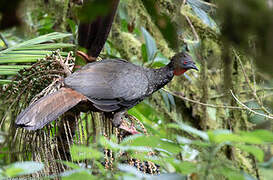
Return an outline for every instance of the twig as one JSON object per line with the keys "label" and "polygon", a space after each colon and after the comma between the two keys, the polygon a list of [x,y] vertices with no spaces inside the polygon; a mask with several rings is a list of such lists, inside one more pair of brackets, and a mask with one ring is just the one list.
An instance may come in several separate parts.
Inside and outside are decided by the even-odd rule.
{"label": "twig", "polygon": [[62,57],[58,51],[57,53],[59,57],[59,61],[58,61],[64,70],[64,71],[67,76],[71,75],[71,72],[69,68],[65,63]]}
{"label": "twig", "polygon": [[218,7],[215,5],[215,4],[203,1],[199,0],[198,0],[199,2],[208,6],[210,6],[216,8]]}
{"label": "twig", "polygon": [[253,85],[254,83],[253,89],[253,91],[256,95],[257,90],[256,89],[256,79],[254,69],[255,69],[253,65],[253,60],[251,60],[251,71],[252,69],[251,73],[252,71],[253,81]]}
{"label": "twig", "polygon": [[[273,93],[269,93],[265,95],[263,95],[263,98],[267,98],[268,97],[273,96]],[[251,99],[247,99],[249,100],[242,102],[245,103],[251,102],[256,100],[253,98]]]}
{"label": "twig", "polygon": [[187,0],[183,0],[182,6],[184,6],[186,4]]}
{"label": "twig", "polygon": [[[268,87],[256,90],[257,93],[263,91],[263,92],[266,91],[273,91],[273,88],[269,87],[271,88],[266,88]],[[221,98],[226,96],[226,94],[221,94],[214,96],[209,99],[214,99]],[[249,93],[252,91],[250,90],[244,90],[240,92],[238,93],[240,94],[244,94]]]}
{"label": "twig", "polygon": [[246,73],[243,65],[239,56],[233,48],[233,53],[235,54],[237,61],[238,61],[243,72],[243,74],[248,85],[252,93],[252,94],[256,100],[261,109],[262,110],[267,114],[268,114],[269,117],[273,117],[273,115],[264,107],[262,102],[260,98],[257,96],[256,92],[255,87],[253,88],[248,77]]}
{"label": "twig", "polygon": [[[70,51],[67,56],[65,62],[64,62],[70,71],[71,73],[73,71],[75,64],[75,58],[72,57],[72,53],[74,53]],[[72,60],[73,62],[74,63],[69,63],[69,60]]]}
{"label": "twig", "polygon": [[23,89],[17,96],[6,111],[6,112],[3,117],[0,121],[0,126],[1,128],[5,120],[8,115],[7,111],[8,113],[12,108],[15,103],[18,102],[18,101],[23,94],[29,86],[31,83],[32,85],[32,81],[30,81],[28,85],[23,88]]}
{"label": "twig", "polygon": [[[186,19],[191,28],[196,40],[196,42],[199,42],[199,37],[194,27],[189,18],[186,14],[182,13],[183,15]],[[182,7],[187,3],[187,0],[183,0]]]}
{"label": "twig", "polygon": [[271,116],[257,112],[252,109],[251,109],[241,102],[234,94],[232,90],[230,90],[231,94],[236,101],[242,106],[246,109],[255,114],[258,115],[271,119],[273,119],[273,116]]}
{"label": "twig", "polygon": [[148,63],[147,67],[149,68],[152,67],[153,64],[157,55],[158,55],[159,51],[156,51],[156,52],[152,58],[152,61]]}
{"label": "twig", "polygon": [[[245,110],[246,108],[231,106],[218,105],[203,103],[202,102],[190,99],[181,95],[177,92],[172,92],[163,88],[161,89],[168,93],[173,95],[174,96],[175,96],[184,100],[197,104],[204,106],[215,108],[221,108],[234,109],[238,109]],[[259,109],[254,109],[257,110],[261,110]]]}
{"label": "twig", "polygon": [[199,37],[194,27],[189,18],[186,14],[183,14],[191,28],[196,40],[194,41],[199,42],[200,41]]}
{"label": "twig", "polygon": [[[63,80],[63,79],[64,78],[60,77],[56,79],[49,85],[39,93],[33,97],[30,103],[31,104],[36,101],[43,96],[45,96],[49,94],[51,92],[52,94],[52,90],[55,89],[55,90],[58,89],[56,90],[60,89],[60,86],[62,86]],[[59,87],[57,87],[58,85],[59,82]]]}

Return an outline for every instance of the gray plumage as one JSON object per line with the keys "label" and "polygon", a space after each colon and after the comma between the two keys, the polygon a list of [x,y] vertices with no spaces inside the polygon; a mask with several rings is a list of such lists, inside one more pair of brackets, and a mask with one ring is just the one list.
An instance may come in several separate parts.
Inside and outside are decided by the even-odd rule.
{"label": "gray plumage", "polygon": [[[156,69],[158,70],[144,68],[133,64],[126,61],[122,60],[109,59],[91,63],[85,66],[78,71],[66,78],[64,82],[67,87],[71,88],[80,93],[84,95],[93,103],[95,107],[102,111],[108,112],[125,110],[132,107],[156,90],[158,84],[162,84],[162,80],[164,84],[170,81],[173,76],[173,74],[171,70],[167,79],[165,70],[168,68]],[[154,79],[153,81],[149,81],[149,79]],[[162,70],[163,75],[160,74]]]}

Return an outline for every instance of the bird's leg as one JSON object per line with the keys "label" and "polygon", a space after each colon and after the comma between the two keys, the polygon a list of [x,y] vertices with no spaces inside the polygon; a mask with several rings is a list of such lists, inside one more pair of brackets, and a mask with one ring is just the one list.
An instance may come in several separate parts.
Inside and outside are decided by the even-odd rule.
{"label": "bird's leg", "polygon": [[118,128],[122,129],[130,133],[131,134],[139,134],[139,133],[133,125],[131,123],[131,127],[128,126],[128,122],[127,124],[125,119],[124,121],[122,118],[122,116],[125,115],[123,114],[128,115],[127,112],[123,111],[115,113],[113,118],[112,120],[113,126],[117,127]]}
{"label": "bird's leg", "polygon": [[117,112],[115,113],[113,118],[112,121],[114,127],[119,127],[121,125],[122,121],[122,115],[126,112],[124,111],[119,111],[121,112]]}
{"label": "bird's leg", "polygon": [[[127,113],[129,112],[125,112],[124,114],[126,118],[130,119],[131,121],[130,127],[127,126],[128,131],[132,134],[134,135],[135,134],[140,134],[140,132],[136,130],[136,127],[134,122],[137,120],[135,117],[129,114]],[[122,123],[120,128],[124,129],[124,127],[122,127],[124,123]]]}
{"label": "bird's leg", "polygon": [[122,122],[119,128],[124,130],[128,132],[133,135],[138,134],[140,134],[140,132],[138,132],[133,124],[130,125],[130,127],[126,121],[122,121]]}

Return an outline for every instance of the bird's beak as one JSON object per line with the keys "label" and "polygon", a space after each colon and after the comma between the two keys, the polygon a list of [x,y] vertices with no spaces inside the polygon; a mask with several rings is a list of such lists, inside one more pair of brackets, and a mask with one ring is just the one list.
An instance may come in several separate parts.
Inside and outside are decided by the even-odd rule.
{"label": "bird's beak", "polygon": [[194,62],[192,60],[192,63],[187,64],[186,68],[189,69],[194,69],[198,71],[200,70],[196,67],[196,66]]}
{"label": "bird's beak", "polygon": [[191,68],[196,70],[199,71],[199,70],[194,63]]}

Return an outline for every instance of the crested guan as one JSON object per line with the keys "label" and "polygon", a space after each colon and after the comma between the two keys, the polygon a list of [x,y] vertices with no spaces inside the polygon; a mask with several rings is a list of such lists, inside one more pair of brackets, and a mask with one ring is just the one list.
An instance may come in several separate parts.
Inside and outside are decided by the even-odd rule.
{"label": "crested guan", "polygon": [[158,90],[172,80],[174,75],[180,75],[190,69],[194,69],[198,70],[191,58],[187,53],[179,53],[173,56],[169,64],[164,67],[157,69],[153,69],[141,67],[124,60],[116,59],[103,60],[87,64],[80,69],[64,79],[64,87],[57,91],[44,97],[33,103],[30,106],[20,113],[16,120],[16,125],[29,130],[34,130],[42,128],[47,124],[56,119],[65,112],[83,101],[87,101],[91,104],[90,108],[92,111],[113,112],[113,125],[117,127],[121,124],[121,117],[124,112],[137,104],[146,97]]}

